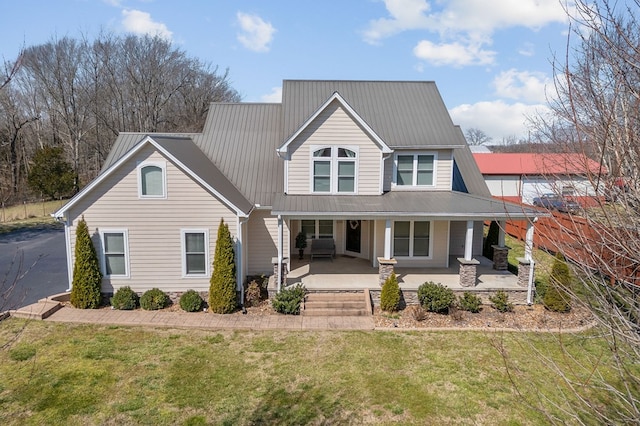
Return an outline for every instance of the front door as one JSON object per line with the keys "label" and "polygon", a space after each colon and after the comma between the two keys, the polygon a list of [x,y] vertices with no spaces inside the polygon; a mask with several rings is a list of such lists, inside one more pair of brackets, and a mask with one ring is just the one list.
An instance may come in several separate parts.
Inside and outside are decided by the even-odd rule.
{"label": "front door", "polygon": [[345,249],[350,252],[357,253],[361,253],[361,240],[362,224],[360,220],[346,220],[346,245]]}

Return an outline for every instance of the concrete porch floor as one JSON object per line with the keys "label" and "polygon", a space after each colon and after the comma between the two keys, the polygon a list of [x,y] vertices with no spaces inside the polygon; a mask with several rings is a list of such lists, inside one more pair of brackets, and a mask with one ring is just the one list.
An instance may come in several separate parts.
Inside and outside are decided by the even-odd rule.
{"label": "concrete porch floor", "polygon": [[[315,259],[310,263],[308,256],[301,260],[295,258],[290,261],[290,271],[287,277],[287,285],[291,285],[301,282],[309,290],[356,290],[368,288],[373,289],[380,288],[378,281],[378,268],[372,267],[369,260],[339,255],[334,259],[325,258]],[[453,289],[463,289],[459,283],[459,264],[456,258],[451,258],[449,268],[396,268],[395,270],[401,289],[416,290],[423,282],[430,281],[442,284]],[[507,271],[498,271],[493,269],[493,262],[483,257],[476,257],[480,262],[477,268],[478,281],[475,289],[523,289],[517,285],[517,276]]]}

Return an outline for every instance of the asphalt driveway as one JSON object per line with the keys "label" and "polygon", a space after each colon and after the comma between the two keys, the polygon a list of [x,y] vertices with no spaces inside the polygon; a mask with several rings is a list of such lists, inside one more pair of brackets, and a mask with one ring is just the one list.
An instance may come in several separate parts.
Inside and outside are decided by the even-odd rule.
{"label": "asphalt driveway", "polygon": [[18,308],[33,303],[42,298],[66,291],[68,287],[64,231],[62,227],[51,225],[35,229],[21,230],[5,234],[0,234],[0,312],[5,310]]}

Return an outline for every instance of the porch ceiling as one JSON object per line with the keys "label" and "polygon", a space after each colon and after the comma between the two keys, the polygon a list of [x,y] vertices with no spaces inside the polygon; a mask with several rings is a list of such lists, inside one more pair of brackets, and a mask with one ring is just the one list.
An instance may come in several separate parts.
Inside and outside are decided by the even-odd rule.
{"label": "porch ceiling", "polygon": [[545,214],[538,210],[492,198],[453,191],[393,191],[373,196],[345,195],[297,195],[277,194],[273,201],[272,214],[293,217],[328,216],[339,218],[355,217],[362,218],[408,217],[443,218],[459,220],[523,219],[536,217]]}

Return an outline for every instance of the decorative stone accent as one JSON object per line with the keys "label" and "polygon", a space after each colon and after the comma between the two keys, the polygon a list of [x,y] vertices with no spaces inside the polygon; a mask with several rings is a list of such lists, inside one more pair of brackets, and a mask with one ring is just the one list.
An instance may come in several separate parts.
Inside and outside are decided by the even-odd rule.
{"label": "decorative stone accent", "polygon": [[518,264],[518,278],[517,282],[519,287],[528,287],[530,271],[532,266],[530,260],[523,258],[517,258]]}
{"label": "decorative stone accent", "polygon": [[[286,281],[288,272],[288,268],[289,258],[286,257],[282,259],[281,282],[280,284],[282,285],[286,284]],[[277,287],[278,265],[278,260],[277,256],[272,258],[273,270],[273,274],[275,282]]]}
{"label": "decorative stone accent", "polygon": [[379,285],[382,286],[386,280],[386,279],[390,277],[393,272],[394,274],[394,268],[397,263],[396,259],[386,259],[378,256],[377,260],[379,265]]}
{"label": "decorative stone accent", "polygon": [[498,270],[508,270],[508,252],[511,247],[504,246],[492,245],[493,253],[493,269]]}
{"label": "decorative stone accent", "polygon": [[459,274],[460,284],[463,287],[475,287],[477,279],[477,266],[480,262],[475,259],[467,260],[463,258],[459,258],[457,259],[460,264]]}

